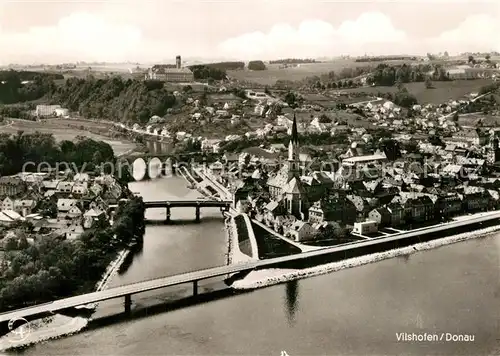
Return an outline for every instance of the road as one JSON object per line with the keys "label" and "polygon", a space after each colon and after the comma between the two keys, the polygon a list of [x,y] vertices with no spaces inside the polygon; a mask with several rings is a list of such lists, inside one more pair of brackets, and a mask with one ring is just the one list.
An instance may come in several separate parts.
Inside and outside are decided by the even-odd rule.
{"label": "road", "polygon": [[111,299],[176,285],[255,269],[270,266],[281,263],[290,262],[353,249],[366,247],[407,238],[464,226],[473,223],[477,223],[500,218],[500,211],[485,213],[480,213],[461,220],[394,234],[390,236],[385,236],[366,241],[343,244],[318,250],[305,252],[300,254],[237,264],[206,269],[135,283],[106,290],[68,298],[55,301],[6,313],[0,314],[0,322],[5,322],[14,319],[32,316],[48,312],[53,312],[64,309]]}

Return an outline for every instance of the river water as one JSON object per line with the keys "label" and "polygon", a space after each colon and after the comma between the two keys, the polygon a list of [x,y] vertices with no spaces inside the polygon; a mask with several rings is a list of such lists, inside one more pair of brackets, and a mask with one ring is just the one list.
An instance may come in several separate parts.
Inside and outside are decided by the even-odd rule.
{"label": "river water", "polygon": [[[500,235],[472,240],[320,276],[271,287],[178,310],[120,322],[90,330],[73,336],[40,344],[23,352],[28,355],[281,355],[283,351],[291,355],[500,355]],[[194,216],[194,208],[172,209],[172,220],[184,220],[185,224],[171,225],[147,225],[143,250],[123,275],[116,276],[110,287],[224,264],[226,250],[222,216],[218,210],[202,210],[201,224],[190,223]],[[175,177],[152,181],[131,183],[131,189],[141,193],[145,199],[177,198],[188,199],[197,197],[199,193],[187,189],[185,180]],[[396,333],[411,333],[450,333],[474,335],[475,342],[399,342]],[[191,292],[189,286],[153,292],[133,297],[134,306],[150,304]],[[96,311],[98,316],[123,311],[122,300],[103,302]],[[159,210],[147,211],[147,218],[163,218],[166,212]]]}

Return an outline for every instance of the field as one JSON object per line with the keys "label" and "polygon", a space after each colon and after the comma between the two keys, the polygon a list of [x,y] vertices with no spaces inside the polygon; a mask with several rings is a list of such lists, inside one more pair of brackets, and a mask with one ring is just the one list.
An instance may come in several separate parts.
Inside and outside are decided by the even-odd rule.
{"label": "field", "polygon": [[458,123],[463,127],[477,127],[480,121],[484,127],[496,127],[500,126],[500,116],[490,115],[491,114],[486,115],[482,113],[472,113],[470,114],[465,114],[459,115]]}
{"label": "field", "polygon": [[[340,71],[345,68],[352,68],[370,66],[376,66],[382,62],[356,62],[351,59],[345,59],[328,62],[300,64],[300,67],[292,67],[280,69],[280,64],[273,64],[267,65],[268,70],[259,71],[239,70],[231,71],[227,71],[228,75],[233,78],[240,80],[252,82],[262,85],[272,85],[278,80],[284,80],[299,81],[307,77],[325,74],[331,71]],[[407,63],[410,61],[391,61],[383,63],[398,64]]]}
{"label": "field", "polygon": [[[476,80],[462,80],[443,82],[433,82],[434,88],[430,89],[426,88],[424,83],[408,83],[404,85],[410,93],[416,97],[419,103],[428,103],[439,104],[451,100],[457,100],[463,98],[468,94],[479,91],[480,88],[486,85],[491,84],[491,80],[487,79],[478,79]],[[342,92],[364,92],[375,95],[379,92],[389,92],[394,93],[398,90],[396,86],[391,87],[366,87],[351,89],[343,89]]]}
{"label": "field", "polygon": [[[133,143],[118,141],[120,140],[114,140],[104,136],[94,134],[85,129],[99,130],[108,129],[109,125],[104,123],[93,122],[85,120],[76,120],[51,119],[39,122],[13,119],[11,124],[0,126],[0,133],[6,133],[15,134],[19,131],[22,131],[26,133],[32,133],[37,131],[43,133],[52,133],[57,141],[68,140],[73,140],[78,136],[84,136],[92,139],[104,141],[111,145],[116,155],[129,151],[135,147]],[[79,126],[82,128],[75,128],[75,126]]]}

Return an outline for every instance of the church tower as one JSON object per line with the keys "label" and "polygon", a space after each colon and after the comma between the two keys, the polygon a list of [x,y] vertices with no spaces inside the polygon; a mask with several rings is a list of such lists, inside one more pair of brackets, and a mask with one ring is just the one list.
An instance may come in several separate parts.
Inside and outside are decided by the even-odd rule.
{"label": "church tower", "polygon": [[298,134],[296,117],[294,113],[293,123],[292,126],[291,139],[289,143],[288,150],[288,182],[294,177],[299,178],[300,174],[299,146]]}
{"label": "church tower", "polygon": [[494,132],[490,137],[489,144],[486,150],[486,155],[487,163],[493,166],[496,162],[500,161],[500,153],[499,140],[496,136]]}

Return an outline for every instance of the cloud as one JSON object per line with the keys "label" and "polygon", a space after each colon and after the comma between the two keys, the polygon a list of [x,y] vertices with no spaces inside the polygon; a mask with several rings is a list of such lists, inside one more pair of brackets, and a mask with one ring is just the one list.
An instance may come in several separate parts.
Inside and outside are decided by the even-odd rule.
{"label": "cloud", "polygon": [[142,45],[142,35],[139,29],[132,26],[108,22],[103,18],[89,13],[81,12],[62,18],[55,26],[45,27],[32,27],[25,33],[2,32],[0,27],[0,46],[2,53],[3,61],[9,60],[14,61],[20,58],[26,58],[80,60],[124,61],[131,57]]}
{"label": "cloud", "polygon": [[228,39],[219,45],[219,50],[226,55],[234,57],[257,58],[264,58],[268,59],[277,57],[330,56],[341,54],[364,54],[366,51],[384,53],[394,52],[394,49],[407,47],[407,35],[394,27],[390,18],[379,12],[370,12],[361,14],[357,19],[343,22],[338,28],[333,27],[331,23],[319,20],[310,20],[302,22],[297,29],[287,24],[276,25],[267,33],[255,32]]}
{"label": "cloud", "polygon": [[454,29],[443,32],[437,37],[430,40],[428,45],[434,50],[438,50],[442,51],[447,50],[452,53],[469,51],[471,52],[494,51],[500,51],[500,17],[500,10],[495,13],[489,14],[472,15],[468,17]]}

